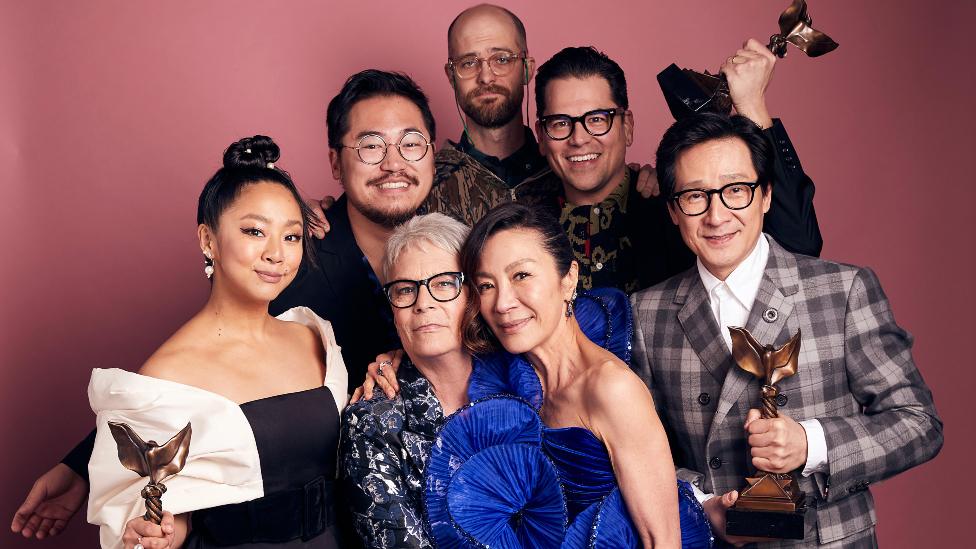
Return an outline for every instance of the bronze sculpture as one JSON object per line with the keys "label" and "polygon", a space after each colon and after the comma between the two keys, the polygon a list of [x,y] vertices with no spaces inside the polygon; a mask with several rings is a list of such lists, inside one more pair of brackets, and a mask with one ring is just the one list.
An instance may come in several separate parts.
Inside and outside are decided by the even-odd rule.
{"label": "bronze sculpture", "polygon": [[[726,114],[731,113],[732,105],[728,85],[724,75],[678,68],[674,63],[656,75],[673,116],[677,119],[699,112],[715,112]],[[780,32],[772,35],[767,46],[774,54],[781,58],[786,56],[788,45],[793,45],[811,57],[818,57],[836,49],[839,45],[822,32],[813,28],[805,0],[793,0],[792,4],[781,14],[778,21]]]}
{"label": "bronze sculpture", "polygon": [[[738,536],[803,539],[805,506],[804,494],[799,488],[795,473],[772,473],[759,470],[754,476],[745,478],[749,485],[741,491],[739,498],[726,515],[726,534]],[[745,328],[729,327],[732,340],[732,355],[738,367],[758,378],[761,384],[761,418],[769,419],[778,417],[776,398],[780,391],[774,384],[797,373],[800,339],[799,331],[784,345],[778,349],[759,343]]]}
{"label": "bronze sculpture", "polygon": [[161,497],[167,490],[163,482],[183,469],[187,458],[192,431],[190,423],[163,445],[158,445],[154,440],[144,441],[128,424],[117,422],[109,422],[109,427],[117,445],[119,459],[124,467],[135,472],[143,477],[149,477],[149,483],[141,492],[141,496],[145,499],[146,511],[144,519],[160,525],[162,517]]}

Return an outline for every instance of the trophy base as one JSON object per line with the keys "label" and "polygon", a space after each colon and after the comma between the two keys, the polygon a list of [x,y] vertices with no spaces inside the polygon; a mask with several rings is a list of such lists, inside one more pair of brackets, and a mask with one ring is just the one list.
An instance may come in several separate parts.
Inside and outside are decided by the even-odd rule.
{"label": "trophy base", "polygon": [[800,540],[804,539],[804,523],[805,507],[792,512],[774,511],[747,509],[738,509],[734,507],[726,511],[726,534],[736,536],[761,537]]}

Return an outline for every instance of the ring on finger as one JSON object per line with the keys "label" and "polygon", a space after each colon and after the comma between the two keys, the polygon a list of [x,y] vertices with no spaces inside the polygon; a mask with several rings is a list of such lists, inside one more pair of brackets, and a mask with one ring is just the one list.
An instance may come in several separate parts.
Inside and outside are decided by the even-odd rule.
{"label": "ring on finger", "polygon": [[137,543],[133,548],[134,549],[144,549],[144,547],[141,543]]}
{"label": "ring on finger", "polygon": [[385,360],[379,363],[378,371],[378,375],[383,377],[384,373],[384,368],[387,366],[391,366],[393,362],[389,360]]}

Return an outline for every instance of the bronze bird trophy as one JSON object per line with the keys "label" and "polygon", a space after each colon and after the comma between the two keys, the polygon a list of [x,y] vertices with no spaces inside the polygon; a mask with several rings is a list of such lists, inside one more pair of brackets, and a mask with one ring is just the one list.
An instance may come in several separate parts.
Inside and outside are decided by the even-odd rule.
{"label": "bronze bird trophy", "polygon": [[[682,69],[672,64],[658,74],[657,78],[669,107],[674,117],[678,119],[700,112],[712,112],[730,114],[732,107],[727,80],[723,74],[711,74],[707,71],[702,73],[688,69]],[[780,32],[771,36],[768,48],[776,55],[781,58],[786,56],[788,44],[792,44],[810,57],[818,57],[836,49],[839,45],[825,34],[813,28],[805,0],[793,0],[792,4],[779,16]]]}
{"label": "bronze bird trophy", "polygon": [[[759,470],[754,476],[745,478],[749,485],[740,491],[740,495],[734,506],[726,512],[726,534],[738,536],[803,539],[805,506],[804,494],[799,488],[795,473],[776,474]],[[797,373],[800,339],[799,330],[782,348],[776,349],[769,345],[761,345],[745,328],[729,327],[732,340],[732,355],[739,368],[757,377],[761,383],[761,418],[766,419],[778,417],[776,398],[780,391],[774,384]]]}
{"label": "bronze bird trophy", "polygon": [[141,491],[141,495],[145,500],[146,512],[143,518],[160,525],[163,513],[161,499],[166,490],[163,482],[183,469],[187,458],[192,431],[190,423],[163,445],[158,445],[154,440],[144,441],[127,423],[109,422],[110,430],[117,444],[119,459],[123,466],[143,477],[149,477],[149,484]]}

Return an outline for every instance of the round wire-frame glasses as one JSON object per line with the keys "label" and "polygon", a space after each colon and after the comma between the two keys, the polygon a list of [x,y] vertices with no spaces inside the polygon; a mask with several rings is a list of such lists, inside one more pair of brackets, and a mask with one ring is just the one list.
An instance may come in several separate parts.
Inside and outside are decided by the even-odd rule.
{"label": "round wire-frame glasses", "polygon": [[482,64],[487,62],[489,68],[494,75],[500,77],[507,76],[518,64],[519,60],[525,59],[525,55],[504,51],[500,51],[493,54],[486,58],[479,57],[475,55],[469,55],[454,59],[449,59],[448,63],[453,69],[459,78],[465,79],[474,77],[480,71]]}
{"label": "round wire-frame glasses", "polygon": [[420,131],[408,131],[403,134],[397,143],[388,145],[381,135],[372,133],[364,135],[358,140],[356,146],[339,145],[339,148],[351,149],[356,150],[360,161],[368,165],[375,165],[381,163],[385,160],[389,146],[395,146],[403,160],[410,162],[417,162],[425,157],[429,149],[433,146]]}

